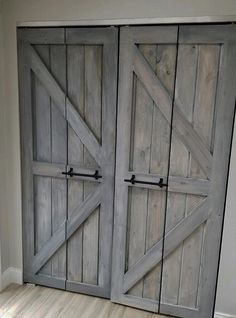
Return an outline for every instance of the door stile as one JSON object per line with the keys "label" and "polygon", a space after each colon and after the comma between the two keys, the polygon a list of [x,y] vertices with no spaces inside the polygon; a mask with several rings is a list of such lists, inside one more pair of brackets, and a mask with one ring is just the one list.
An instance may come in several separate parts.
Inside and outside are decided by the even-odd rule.
{"label": "door stile", "polygon": [[[29,261],[34,256],[34,234],[33,229],[34,220],[31,212],[33,209],[34,204],[33,193],[33,174],[31,173],[32,169],[33,155],[33,140],[31,131],[32,123],[31,100],[31,94],[28,94],[28,88],[31,88],[31,75],[29,66],[27,62],[30,57],[28,48],[22,40],[21,38],[18,38],[18,55],[19,87],[21,94],[19,94],[19,100],[20,104],[25,106],[21,109],[20,116],[20,120],[21,126],[25,126],[26,130],[21,130],[21,158],[22,180],[22,209],[24,212],[22,216],[23,250],[23,266],[24,280],[30,280],[32,275]],[[28,234],[32,239],[28,241]]]}
{"label": "door stile", "polygon": [[[123,182],[122,177],[128,169],[130,143],[128,138],[128,142],[123,142],[117,143],[116,154],[120,156],[116,160],[116,169],[115,192],[115,200],[114,209],[119,217],[115,217],[114,222],[113,248],[112,267],[113,268],[111,298],[113,301],[122,302],[123,276],[125,261],[124,251],[126,247],[126,231],[123,230],[127,225],[127,218],[125,215],[125,211],[123,207],[128,205],[128,195],[126,186]],[[131,109],[132,97],[130,93],[132,90],[133,83],[132,64],[133,53],[132,48],[131,34],[128,27],[123,29],[123,32],[120,32],[119,73],[119,79],[122,79],[119,84],[118,97],[118,104],[125,105],[125,107],[118,107],[118,118],[125,118],[126,123],[121,130],[117,129],[117,140],[126,140],[131,126]]]}

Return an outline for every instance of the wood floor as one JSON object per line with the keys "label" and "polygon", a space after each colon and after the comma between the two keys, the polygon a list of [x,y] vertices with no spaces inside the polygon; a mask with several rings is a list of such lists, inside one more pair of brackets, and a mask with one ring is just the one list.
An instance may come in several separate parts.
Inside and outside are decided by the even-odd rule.
{"label": "wood floor", "polygon": [[83,295],[39,286],[19,285],[13,284],[0,293],[0,318],[7,318],[17,317],[24,318],[52,318],[56,317],[61,318],[111,318],[163,318],[168,316],[158,315],[112,303],[108,300],[100,299],[100,298]]}

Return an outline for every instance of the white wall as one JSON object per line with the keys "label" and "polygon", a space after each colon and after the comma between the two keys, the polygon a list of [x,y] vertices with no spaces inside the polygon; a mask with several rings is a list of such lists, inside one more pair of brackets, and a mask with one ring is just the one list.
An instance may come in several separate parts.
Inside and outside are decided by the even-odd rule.
{"label": "white wall", "polygon": [[6,133],[6,108],[4,104],[5,98],[4,91],[4,72],[3,49],[3,25],[2,8],[2,4],[0,1],[0,137],[0,179],[4,182],[0,182],[0,244],[0,253],[1,259],[0,266],[0,270],[4,271],[8,266],[8,248],[7,243],[8,241],[4,239],[8,233],[7,228],[8,220],[7,222],[6,202],[5,197],[6,199],[6,165],[5,167],[7,152],[5,151],[6,139],[5,137]]}
{"label": "white wall", "polygon": [[[236,0],[230,0],[150,0],[146,1],[142,0],[61,0],[3,0],[4,62],[4,74],[0,63],[0,82],[6,85],[4,91],[0,90],[0,158],[1,162],[0,169],[0,205],[1,213],[4,219],[4,226],[1,226],[1,237],[5,237],[2,243],[2,264],[4,270],[8,267],[22,268],[21,215],[20,159],[18,100],[17,69],[16,34],[16,23],[22,21],[53,21],[88,19],[148,18],[164,17],[209,16],[236,15]],[[235,211],[236,201],[234,194],[236,175],[235,163],[231,167],[231,175],[226,216],[225,230],[219,286],[217,301],[217,311],[236,314],[236,303],[234,297],[236,290],[235,270],[236,266],[236,250],[235,246],[236,240],[236,215]],[[233,162],[236,163],[236,137],[233,146]],[[0,25],[0,58],[1,56],[1,38],[2,30]]]}
{"label": "white wall", "polygon": [[228,187],[227,203],[226,208],[222,249],[221,256],[220,272],[218,284],[218,292],[217,296],[216,309],[221,312],[230,313],[236,315],[236,194],[235,196],[236,178],[236,124],[235,126],[234,133],[233,148],[231,156],[230,175]]}

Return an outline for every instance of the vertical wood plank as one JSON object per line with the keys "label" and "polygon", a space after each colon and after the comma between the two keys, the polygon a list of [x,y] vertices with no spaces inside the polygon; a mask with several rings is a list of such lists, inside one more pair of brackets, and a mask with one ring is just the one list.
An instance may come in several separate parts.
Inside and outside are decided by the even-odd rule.
{"label": "vertical wood plank", "polygon": [[[159,221],[161,221],[161,205],[162,204],[158,205],[160,196],[158,192],[159,191],[147,190],[147,203],[145,237],[145,242],[144,253],[155,243],[158,238],[161,229]],[[158,173],[155,169],[155,162],[156,158],[155,153],[157,143],[158,143],[154,136],[159,129],[158,123],[156,122],[157,118],[155,106],[153,101],[149,95],[147,98],[150,102],[150,106],[146,104],[146,106],[151,108],[152,116],[151,121],[149,124],[151,128],[150,153],[150,157],[148,165],[148,171],[152,171]],[[158,267],[154,269],[144,277],[143,284],[143,297],[152,299],[156,300],[159,296],[159,286],[158,281],[160,272]],[[149,63],[154,70],[156,69],[157,55],[157,45],[146,45],[141,48],[142,53]]]}
{"label": "vertical wood plank", "polygon": [[[166,177],[168,170],[169,151],[170,143],[170,126],[158,108],[158,105],[153,104],[152,129],[151,154],[150,163],[150,173],[157,173]],[[164,229],[164,221],[165,209],[166,193],[162,191],[157,191],[149,190],[146,236],[146,251],[152,247],[156,242],[162,238]],[[169,91],[172,96],[173,94],[173,90],[175,73],[176,51],[176,45],[159,45],[155,47],[155,51],[150,55],[155,57],[152,63],[149,61],[157,75]],[[144,290],[143,297],[154,299],[159,299],[160,285],[161,265],[158,265],[147,275],[144,281]]]}
{"label": "vertical wood plank", "polygon": [[[84,57],[84,46],[69,45],[67,50],[68,84],[68,93],[69,97],[81,115],[84,116]],[[68,271],[68,279],[73,281],[82,282],[82,275],[83,267],[82,269],[83,246],[83,224],[68,241],[68,257],[67,261]],[[71,127],[68,124],[68,164],[83,164],[84,152],[84,147],[82,143]],[[84,198],[84,186],[83,182],[70,180],[68,183],[68,218],[74,210]]]}
{"label": "vertical wood plank", "polygon": [[[67,127],[66,122],[56,105],[52,102],[51,105],[51,131],[52,163],[67,163]],[[52,177],[52,235],[66,219],[67,215],[67,189],[66,180],[54,179]],[[64,90],[66,91],[66,49],[65,45],[50,45],[50,67],[53,75]],[[66,249],[64,244],[52,258],[52,276],[62,278],[66,278]]]}
{"label": "vertical wood plank", "polygon": [[[42,83],[34,75],[34,81],[35,85],[34,90],[34,112],[35,126],[34,130],[35,134],[34,142],[35,148],[35,160],[47,162],[51,162],[51,102],[50,97]],[[37,177],[35,180],[35,222],[36,230],[36,251],[39,251],[51,236],[52,227],[51,218],[51,178],[45,177]],[[47,66],[50,67],[50,49],[48,45],[37,45],[36,49],[42,59]],[[51,261],[49,261],[39,273],[43,274],[51,275]]]}
{"label": "vertical wood plank", "polygon": [[[101,142],[101,119],[102,95],[101,97],[102,89],[101,81],[102,73],[101,75],[102,65],[102,46],[86,46],[85,49],[85,120],[99,141]],[[97,285],[98,280],[98,257],[99,235],[99,212],[100,208],[97,208],[84,224],[83,241],[83,282]],[[88,162],[92,166],[97,165],[96,163],[86,149],[84,149],[84,162]],[[89,183],[84,183],[84,194],[85,196],[90,192],[95,189],[96,185]]]}

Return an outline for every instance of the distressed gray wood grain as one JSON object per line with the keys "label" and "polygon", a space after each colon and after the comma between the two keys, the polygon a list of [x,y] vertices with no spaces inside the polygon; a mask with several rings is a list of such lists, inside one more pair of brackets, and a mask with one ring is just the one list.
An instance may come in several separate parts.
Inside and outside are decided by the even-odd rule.
{"label": "distressed gray wood grain", "polygon": [[[236,46],[232,43],[226,45],[222,48],[216,101],[216,126],[214,142],[214,155],[212,173],[212,180],[211,189],[209,197],[210,203],[208,212],[209,220],[206,225],[206,232],[204,240],[203,258],[202,262],[204,270],[201,275],[200,280],[200,285],[201,295],[199,300],[201,315],[202,317],[213,314],[214,299],[216,284],[216,279],[218,267],[217,262],[219,258],[219,253],[221,238],[222,221],[224,213],[228,168],[229,170],[230,149],[232,137],[232,131],[235,108],[235,76],[236,60],[235,62]],[[232,27],[232,33],[235,38],[235,31]]]}
{"label": "distressed gray wood grain", "polygon": [[[60,226],[54,233],[46,242],[41,250],[33,257],[32,264],[32,270],[34,274],[38,272],[51,257],[61,246],[65,241],[66,229],[66,223],[65,223],[60,225]],[[40,274],[45,274],[45,271],[41,272]]]}
{"label": "distressed gray wood grain", "polygon": [[[66,48],[56,41],[57,34],[51,46],[50,57],[45,58],[44,50],[49,46],[29,46],[27,37],[22,31],[20,42],[28,52],[23,61],[27,60],[28,66],[23,68],[26,76],[30,81],[30,76],[41,84],[49,101],[49,112],[41,112],[47,105],[46,98],[38,112],[41,123],[44,115],[46,129],[38,131],[38,141],[35,137],[33,141],[45,142],[45,146],[37,152],[37,147],[26,169],[29,176],[28,181],[29,186],[34,173],[36,179],[51,180],[54,176],[52,188],[52,201],[46,199],[50,193],[45,187],[39,191],[36,186],[38,204],[44,213],[52,208],[52,223],[50,227],[50,236],[36,255],[32,258],[34,241],[28,245],[27,273],[25,275],[28,281],[36,282],[59,288],[70,288],[70,284],[65,282],[65,261],[63,244],[69,236],[65,234],[70,221],[64,223],[65,202],[66,202],[64,182],[68,182],[68,212],[69,216],[76,206],[84,200],[87,216],[91,212],[86,200],[99,184],[105,184],[106,190],[104,201],[103,198],[103,191],[99,191],[99,202],[103,201],[103,221],[98,226],[99,218],[96,222],[97,236],[95,242],[94,238],[95,231],[87,232],[87,239],[92,241],[96,250],[94,254],[89,246],[86,253],[97,260],[90,266],[96,267],[96,282],[99,286],[92,288],[86,284],[79,284],[83,281],[82,254],[76,265],[72,258],[73,272],[67,263],[68,270],[67,274],[73,286],[88,293],[108,297],[110,290],[110,273],[111,257],[109,251],[111,247],[114,162],[115,128],[116,74],[117,51],[113,55],[113,51],[117,46],[117,30],[113,28],[106,28],[104,32],[100,29],[93,29],[93,40],[99,32],[103,33],[105,44],[100,46],[93,45],[85,49],[91,53],[86,54],[88,61],[87,84],[85,78],[85,60],[84,48],[80,44]],[[73,181],[68,177],[61,175],[62,171],[68,170],[71,166],[78,173],[94,173],[96,168],[101,175],[106,167],[110,167],[102,178],[93,182],[93,178],[75,177]],[[73,216],[73,230],[70,234],[70,243],[75,236],[77,228],[81,228],[81,223],[86,223],[86,216],[82,216],[84,207],[80,204],[78,214]],[[49,265],[48,275],[51,275],[51,263],[53,277],[44,278],[45,274],[33,274],[42,269],[47,261]],[[74,240],[70,247],[77,257],[80,246],[82,249],[82,241]],[[30,125],[27,137],[27,157],[34,148],[29,144],[32,125],[29,120]],[[103,242],[107,241],[106,245],[98,246],[99,230],[103,237]],[[32,227],[33,221],[30,214],[33,210],[33,197],[31,201],[32,210],[28,213],[29,223]],[[67,76],[68,82],[65,82],[65,74],[66,62],[68,72]],[[67,149],[63,152],[63,147],[67,147],[67,128],[68,130],[68,156]],[[83,34],[81,41],[87,32],[80,29],[78,33]],[[87,102],[83,94],[86,87]],[[29,108],[30,117],[36,118],[36,112],[32,116]],[[34,101],[37,96],[34,92],[32,96]],[[27,88],[28,94],[31,82],[29,82]],[[42,93],[37,100],[43,99]],[[88,114],[85,113],[85,101]],[[44,228],[49,228],[49,221]],[[85,179],[87,189],[84,191]],[[45,136],[49,135],[49,143]],[[106,221],[106,213],[110,214]],[[105,252],[101,249],[108,247]],[[66,128],[66,119],[69,123]],[[51,212],[46,213],[51,217]],[[30,29],[32,36],[34,31]],[[34,238],[33,230],[31,238]],[[72,254],[68,250],[68,256]],[[50,33],[46,41],[50,38]],[[51,59],[51,64],[47,61]],[[100,259],[98,264],[98,254]],[[68,257],[68,262],[72,260]],[[44,218],[40,220],[41,224]]]}
{"label": "distressed gray wood grain", "polygon": [[[186,34],[182,37],[181,44],[192,43],[194,48],[198,42],[202,43],[198,48],[199,54],[194,109],[192,120],[194,128],[208,148],[213,154],[211,175],[208,175],[208,207],[205,211],[206,217],[204,231],[202,226],[185,241],[183,246],[182,267],[178,305],[162,302],[160,308],[161,312],[167,314],[180,315],[184,317],[212,317],[216,283],[217,265],[224,208],[224,203],[232,130],[233,117],[235,106],[235,91],[233,82],[235,77],[235,45],[229,43],[235,35],[234,27],[227,26],[225,29],[218,26],[202,26],[198,28],[191,26],[183,26],[179,36]],[[189,174],[191,178],[198,178],[202,181],[206,176],[192,156],[190,156],[189,165]],[[200,199],[188,194],[187,199],[186,212],[189,218],[188,209]],[[218,46],[223,43],[220,52]],[[178,99],[183,94],[178,94]],[[221,54],[219,63],[219,51]],[[182,81],[186,76],[182,76]]]}
{"label": "distressed gray wood grain", "polygon": [[[137,48],[133,47],[135,52],[134,55],[134,69],[137,75],[144,84],[155,102],[160,108],[167,121],[171,123],[171,113],[172,101],[171,97],[166,89],[158,78],[140,53]],[[185,116],[176,103],[175,108],[173,124],[173,128],[176,132],[181,140],[186,146],[204,170],[209,176],[212,162],[212,156],[208,149],[193,129],[190,123],[186,120]]]}
{"label": "distressed gray wood grain", "polygon": [[[166,233],[165,240],[164,258],[165,258],[178,247],[179,244],[185,239],[207,219],[206,215],[205,210],[207,206],[207,201],[205,200],[197,207],[184,219],[179,222],[176,226]],[[139,260],[130,270],[126,272],[124,279],[124,285],[123,290],[124,292],[132,286],[138,281],[149,271],[157,264],[162,260],[162,245],[163,237],[141,258]]]}
{"label": "distressed gray wood grain", "polygon": [[80,115],[76,110],[76,109],[52,75],[42,61],[33,48],[31,48],[31,66],[34,72],[42,83],[44,83],[44,86],[48,93],[54,101],[59,108],[62,114],[65,116],[65,99],[67,107],[66,118],[72,127],[78,135],[82,142],[86,144],[88,149],[93,155],[100,164],[101,157],[101,148],[91,131],[84,122]]}
{"label": "distressed gray wood grain", "polygon": [[[96,137],[99,143],[101,143],[101,133],[102,129],[101,125],[102,97],[102,47],[100,46],[93,45],[91,46],[85,46],[85,120],[88,124],[91,130]],[[98,281],[98,273],[99,243],[99,221],[100,207],[97,207],[89,217],[84,224],[83,235],[83,282],[97,285]],[[84,151],[84,161],[92,165],[96,164],[95,160],[86,148]],[[92,183],[84,183],[84,195],[95,190],[96,185]]]}
{"label": "distressed gray wood grain", "polygon": [[[83,119],[84,117],[84,46],[71,45],[67,49],[67,58],[68,95],[74,106]],[[68,271],[67,269],[68,280],[79,282],[82,282],[82,274],[83,242],[83,226],[82,224],[68,241],[68,255],[67,261]],[[84,162],[83,158],[84,154],[84,145],[70,125],[68,125],[68,166],[74,168],[74,165],[79,165],[84,168]],[[84,199],[84,186],[83,182],[74,180],[68,180],[68,218],[70,219],[74,209],[82,204]],[[78,211],[78,216],[80,215],[80,211]],[[67,229],[67,236],[68,234],[68,227]]]}
{"label": "distressed gray wood grain", "polygon": [[200,311],[196,309],[192,308],[185,307],[183,306],[170,304],[166,303],[162,303],[161,306],[162,309],[161,310],[167,314],[165,315],[176,315],[180,317],[185,317],[198,318],[200,315]]}
{"label": "distressed gray wood grain", "polygon": [[31,270],[31,265],[30,261],[34,253],[34,216],[32,212],[34,205],[33,182],[33,176],[31,171],[33,158],[33,150],[32,113],[32,95],[27,92],[32,90],[31,85],[32,84],[31,77],[30,68],[28,64],[29,54],[29,46],[22,43],[21,39],[18,37],[18,61],[19,83],[19,95],[20,117],[21,156],[22,196],[22,226],[23,248],[23,277],[24,281],[28,281]]}
{"label": "distressed gray wood grain", "polygon": [[[51,101],[46,89],[36,76],[34,76],[34,88],[33,92],[34,98],[34,105],[32,106],[34,110],[34,155],[36,160],[47,162],[51,162]],[[51,199],[52,187],[52,182],[51,178],[38,176],[34,178],[35,204],[35,252],[38,253],[42,249],[44,244],[50,239],[51,235],[52,220],[51,216],[52,210],[52,203]],[[36,46],[36,49],[47,66],[50,67],[50,49],[48,45],[46,46]],[[51,275],[51,261],[41,269],[41,274]]]}
{"label": "distressed gray wood grain", "polygon": [[[125,27],[121,29],[120,38],[119,71],[119,76],[123,80],[119,82],[118,101],[118,125],[123,124],[121,129],[117,128],[117,141],[127,140],[124,142],[117,142],[116,153],[116,176],[125,175],[129,169],[129,159],[130,139],[126,137],[130,134],[132,97],[130,93],[133,87],[133,76],[131,67],[132,63],[132,52],[130,44],[131,38],[130,28]],[[124,184],[123,180],[116,177],[115,181],[114,226],[113,243],[112,266],[112,278],[111,299],[115,302],[121,302],[121,299],[123,287],[123,279],[125,268],[125,251],[126,245],[127,209],[128,197],[127,184]],[[122,108],[121,105],[125,105]]]}
{"label": "distressed gray wood grain", "polygon": [[[169,140],[170,132],[170,126],[156,105],[153,104],[152,127],[151,157],[150,160],[149,169],[151,173],[158,172],[163,176],[167,176],[169,155],[170,139]],[[163,236],[165,211],[166,195],[165,191],[160,191],[157,187],[155,191],[149,191],[147,224],[146,233],[146,252]],[[155,64],[152,66],[156,74],[169,90],[170,94],[173,94],[173,90],[175,74],[176,50],[176,45],[161,45],[156,46],[156,50],[154,54],[155,58]],[[161,272],[161,264],[158,264],[150,273],[145,276],[144,285],[144,297],[159,300]],[[172,36],[175,35],[172,29]]]}
{"label": "distressed gray wood grain", "polygon": [[82,283],[84,284],[78,284],[73,281],[69,281],[68,279],[67,284],[67,289],[74,292],[95,296],[99,295],[99,296],[104,298],[108,298],[110,297],[110,293],[109,290],[105,289],[102,289],[98,286],[90,284]]}
{"label": "distressed gray wood grain", "polygon": [[233,43],[235,42],[235,38],[236,26],[234,25],[191,25],[186,26],[180,26],[179,37],[179,43],[188,44],[202,44],[206,43],[211,44],[222,44]]}
{"label": "distressed gray wood grain", "polygon": [[67,28],[66,31],[66,43],[69,44],[77,44],[87,45],[116,44],[117,42],[117,31],[115,27],[102,27],[100,28]]}
{"label": "distressed gray wood grain", "polygon": [[142,298],[125,294],[126,295],[121,295],[120,302],[125,305],[127,306],[131,306],[142,309],[143,310],[154,312],[156,313],[158,310],[159,305],[158,304],[157,302],[151,299]]}
{"label": "distressed gray wood grain", "polygon": [[35,175],[62,178],[63,178],[64,180],[65,176],[61,174],[63,173],[61,172],[66,171],[66,165],[64,164],[59,164],[49,163],[37,161],[33,161],[32,166],[32,173]]}
{"label": "distressed gray wood grain", "polygon": [[153,44],[155,45],[160,43],[161,44],[177,43],[177,26],[149,26],[148,28],[145,26],[135,26],[131,28],[130,32],[132,32],[132,37],[133,43],[146,44],[148,45]]}
{"label": "distressed gray wood grain", "polygon": [[38,274],[34,276],[31,276],[29,280],[32,284],[34,284],[51,287],[51,288],[64,289],[65,289],[65,279],[61,278],[57,278],[48,276],[46,275]]}
{"label": "distressed gray wood grain", "polygon": [[[56,105],[52,101],[51,106],[51,159],[52,163],[67,163],[67,127],[66,120],[60,112]],[[52,234],[56,231],[61,224],[67,219],[67,187],[66,180],[56,179],[52,179],[52,217]],[[65,90],[66,88],[66,49],[65,45],[50,45],[50,67],[52,75],[56,78],[61,87]],[[57,277],[66,278],[66,247],[64,244],[52,258],[52,276]]]}
{"label": "distressed gray wood grain", "polygon": [[[169,191],[171,188],[171,175],[187,180],[188,174],[189,152],[173,130],[172,134],[170,162],[170,176],[169,178],[170,188],[168,188],[167,209],[166,214],[166,231],[167,231],[174,227],[185,216],[186,202],[186,193],[177,191],[173,192]],[[176,81],[175,100],[178,101],[181,106],[181,110],[185,115],[186,119],[191,122],[193,111],[195,88],[195,81],[196,74],[198,53],[196,48],[192,46],[179,46],[178,53],[177,68]],[[181,243],[172,254],[164,260],[163,265],[162,294],[161,302],[176,304],[178,303],[179,283],[181,274],[182,252],[182,243]],[[174,113],[176,104],[175,103],[173,111]],[[177,184],[177,189],[179,184]]]}
{"label": "distressed gray wood grain", "polygon": [[[131,121],[132,136],[130,150],[130,167],[135,171],[143,171],[147,173],[149,172],[150,155],[152,136],[152,126],[150,123],[152,122],[153,106],[153,102],[142,84],[138,78],[134,78],[133,91],[129,93],[133,94],[133,106]],[[127,269],[131,268],[138,259],[144,255],[145,251],[146,227],[148,208],[148,198],[149,194],[147,189],[143,188],[131,187],[129,191],[128,221],[127,236]],[[143,291],[143,281],[141,281],[128,292],[131,295],[142,297]],[[146,46],[139,46],[139,49],[149,58]]]}
{"label": "distressed gray wood grain", "polygon": [[95,191],[87,195],[86,199],[79,204],[73,211],[70,216],[67,222],[67,238],[71,237],[71,236],[80,226],[94,211],[100,203],[102,194],[101,193],[101,187],[98,187]]}
{"label": "distressed gray wood grain", "polygon": [[[149,251],[158,239],[162,239],[162,235],[164,212],[164,206],[160,199],[165,199],[164,192],[157,187],[137,184],[128,187],[123,178],[130,178],[133,174],[137,175],[137,179],[159,181],[159,177],[166,179],[168,156],[168,122],[163,122],[163,116],[159,114],[150,94],[138,77],[133,79],[133,65],[134,57],[132,28],[124,27],[121,31],[120,65],[119,84],[120,89],[118,102],[118,123],[117,154],[115,210],[113,262],[114,266],[113,271],[112,300],[133,306],[158,310],[158,297],[159,289],[158,282],[160,273],[158,268],[145,276],[155,265],[144,273],[138,280],[124,289],[126,271],[132,270],[134,262],[145,256],[141,256]],[[171,87],[171,77],[173,87],[175,56],[175,52],[169,55],[170,59],[168,65],[168,46],[158,51],[156,45],[145,45],[141,44],[137,50],[144,55],[149,66],[159,73],[165,83]],[[142,37],[141,43],[145,43],[144,35],[145,33],[148,41],[152,35],[147,36],[148,32],[141,28],[140,36]],[[165,61],[167,65],[168,73],[166,75]],[[158,27],[155,31],[154,38],[158,33]],[[129,194],[130,200],[127,206]],[[124,266],[126,257],[126,268]],[[137,39],[139,34],[136,32]],[[161,160],[165,158],[167,161]]]}
{"label": "distressed gray wood grain", "polygon": [[[216,88],[218,72],[219,58],[219,46],[207,45],[202,45],[199,47],[198,66],[193,117],[192,119],[194,128],[205,143],[210,150],[213,134],[213,129],[214,113]],[[178,303],[183,306],[193,308],[197,307],[199,277],[201,262],[201,255],[204,230],[204,224],[196,231],[184,242],[182,260],[182,273],[180,281],[179,294],[179,299]],[[204,174],[199,166],[195,161],[190,154],[189,171],[189,176],[196,178],[204,178]],[[191,209],[201,198],[192,195],[187,195],[186,212],[188,214]]]}
{"label": "distressed gray wood grain", "polygon": [[[76,109],[100,147],[96,153],[89,145],[90,140],[85,142],[83,134],[78,137],[72,132],[71,125],[76,130],[81,129],[81,124],[78,125],[78,121],[70,122],[69,129],[70,150],[69,155],[70,167],[74,167],[75,171],[92,171],[98,170],[102,178],[95,182],[92,178],[79,178],[83,183],[72,181],[70,191],[72,198],[79,197],[81,204],[87,197],[100,191],[98,203],[93,208],[83,224],[77,223],[79,230],[70,237],[71,250],[70,255],[74,252],[82,251],[82,255],[76,264],[70,266],[70,273],[74,265],[72,280],[66,284],[67,289],[95,294],[99,294],[103,297],[107,297],[110,292],[110,280],[112,220],[113,185],[114,173],[110,173],[114,168],[115,115],[116,75],[117,51],[113,52],[117,45],[117,30],[110,28],[110,33],[107,37],[103,46],[99,45],[95,38],[98,30],[94,29],[94,36],[88,40],[90,44],[85,39],[86,29],[78,31],[79,36],[68,48],[68,52],[72,59],[69,63],[69,97],[73,104],[73,113]],[[78,232],[82,233],[78,243],[73,239]],[[77,204],[70,208],[71,214]],[[79,215],[74,214],[78,220],[82,220]],[[109,32],[106,28],[103,36]],[[70,104],[66,110],[70,113]],[[96,186],[101,185],[100,190]],[[80,207],[77,213],[82,211]],[[96,209],[100,202],[100,207]],[[90,288],[87,283],[91,284]]]}
{"label": "distressed gray wood grain", "polygon": [[25,28],[23,29],[18,29],[17,32],[18,39],[23,42],[27,42],[31,44],[45,44],[43,45],[50,44],[64,44],[65,42],[64,35],[65,33],[64,28]]}
{"label": "distressed gray wood grain", "polygon": [[[168,192],[181,193],[187,193],[191,194],[207,196],[208,192],[209,192],[210,182],[209,180],[194,178],[189,177],[173,176],[170,175],[168,178]],[[143,173],[131,171],[126,173],[124,177],[117,177],[121,182],[124,179],[130,179],[135,173],[135,178],[137,181],[154,182],[159,182],[161,177],[163,179],[163,183],[167,183],[167,178],[160,174]],[[165,191],[165,187],[159,189],[157,185],[147,184],[143,184],[135,183],[134,185],[130,184],[129,187],[138,187],[158,190],[161,191]]]}
{"label": "distressed gray wood grain", "polygon": [[98,283],[100,286],[104,286],[104,289],[110,298],[111,286],[111,275],[106,274],[111,272],[112,254],[113,226],[113,222],[114,186],[115,164],[115,149],[116,131],[115,127],[116,119],[117,83],[118,43],[117,44],[118,34],[117,28],[112,30],[116,39],[113,44],[107,44],[103,46],[102,72],[103,76],[102,83],[102,117],[101,121],[102,129],[102,143],[104,155],[106,159],[105,168],[102,173],[103,187],[103,199],[101,203],[100,216],[100,224],[107,224],[104,227],[100,226],[99,231],[99,242],[101,247],[99,253],[99,262],[98,266],[99,268]]}

